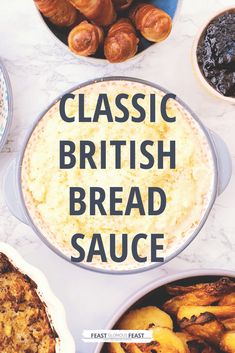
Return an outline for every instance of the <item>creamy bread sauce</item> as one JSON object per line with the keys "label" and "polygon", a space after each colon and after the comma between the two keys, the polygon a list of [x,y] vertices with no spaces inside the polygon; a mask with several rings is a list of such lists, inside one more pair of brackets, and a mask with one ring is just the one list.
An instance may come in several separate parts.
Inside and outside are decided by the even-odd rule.
{"label": "creamy bread sauce", "polygon": [[[55,104],[38,123],[29,140],[25,151],[22,166],[22,187],[25,203],[29,213],[35,225],[47,240],[66,256],[76,255],[71,245],[71,237],[76,233],[82,233],[86,235],[83,246],[87,250],[93,233],[101,233],[108,252],[109,237],[110,233],[122,234],[127,233],[130,241],[139,232],[148,234],[155,233],[165,233],[164,250],[160,255],[169,256],[179,248],[197,228],[203,217],[212,193],[214,179],[213,160],[208,142],[198,124],[178,102],[170,100],[168,107],[169,116],[176,116],[176,122],[171,124],[159,119],[157,123],[150,123],[148,119],[139,124],[129,121],[125,123],[109,123],[103,118],[100,123],[66,123],[61,119],[58,108],[59,104]],[[99,147],[100,140],[121,140],[141,142],[145,140],[163,140],[167,147],[167,141],[176,140],[176,169],[171,169],[168,162],[162,170],[155,168],[148,170],[137,169],[132,171],[128,166],[129,157],[128,148],[124,149],[122,169],[116,171],[113,167],[113,152],[111,148],[107,149],[107,170],[79,169],[78,165],[70,170],[59,170],[59,140],[72,140],[79,146],[79,140],[90,140],[96,143],[98,160]],[[98,186],[104,188],[107,192],[111,186],[120,186],[124,188],[122,204],[126,204],[129,190],[131,186],[138,186],[142,192],[143,201],[147,201],[147,188],[153,186],[161,187],[165,191],[167,198],[167,205],[164,213],[158,216],[140,216],[138,211],[133,211],[130,216],[91,216],[87,213],[80,216],[69,216],[69,190],[70,186],[80,186],[88,191],[91,186]],[[112,105],[118,93],[127,93],[131,96],[138,92],[144,93],[147,97],[152,93],[157,94],[159,104],[164,93],[156,89],[140,83],[125,81],[97,82],[73,93],[84,93],[88,100],[86,108],[87,113],[94,111],[98,93],[107,93]],[[138,268],[149,264],[139,264],[130,257],[124,264],[107,263],[101,263],[99,258],[90,265],[95,267],[122,270]],[[141,241],[140,255],[149,255],[149,241]],[[69,114],[74,115],[77,111],[76,100],[69,103]],[[109,210],[109,198],[104,203]],[[148,98],[144,108],[149,109]],[[158,104],[156,113],[160,114],[160,108]],[[120,111],[114,110],[120,116]],[[79,156],[79,149],[75,154]]]}

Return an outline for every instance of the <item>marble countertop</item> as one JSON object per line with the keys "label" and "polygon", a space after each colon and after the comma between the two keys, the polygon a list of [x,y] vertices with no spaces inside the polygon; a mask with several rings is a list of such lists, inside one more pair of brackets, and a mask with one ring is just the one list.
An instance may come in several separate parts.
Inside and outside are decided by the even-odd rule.
{"label": "marble countertop", "polygon": [[[235,5],[235,0],[184,0],[182,8],[170,38],[164,43],[151,49],[148,53],[133,61],[119,65],[103,64],[94,64],[81,59],[77,59],[58,45],[43,26],[34,7],[32,0],[1,0],[0,5],[0,55],[10,75],[14,98],[14,112],[13,123],[8,140],[0,156],[0,183],[1,187],[6,168],[15,157],[20,149],[24,136],[40,112],[57,96],[67,89],[81,82],[101,76],[120,75],[137,77],[155,82],[175,93],[189,105],[200,118],[204,124],[217,133],[227,142],[234,164],[235,154],[235,125],[234,106],[212,97],[197,81],[194,76],[191,63],[191,50],[194,37],[200,27],[210,15],[226,6]],[[216,201],[215,205],[204,228],[190,246],[179,256],[159,269],[129,276],[112,276],[89,272],[71,265],[51,252],[39,239],[29,227],[21,223],[11,215],[5,204],[3,188],[0,189],[0,240],[5,241],[17,249],[27,261],[35,265],[45,273],[54,291],[64,304],[67,314],[69,326],[75,338],[78,353],[91,353],[95,346],[81,342],[81,329],[103,328],[120,305],[135,292],[146,284],[170,273],[200,268],[235,269],[235,200],[235,173],[227,189]]]}

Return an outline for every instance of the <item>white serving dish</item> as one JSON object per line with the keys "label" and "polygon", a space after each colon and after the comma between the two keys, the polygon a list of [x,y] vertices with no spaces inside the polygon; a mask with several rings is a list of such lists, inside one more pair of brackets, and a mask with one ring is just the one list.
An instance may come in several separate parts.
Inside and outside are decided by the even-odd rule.
{"label": "white serving dish", "polygon": [[[39,15],[41,22],[43,25],[47,30],[55,42],[59,44],[62,48],[68,52],[76,58],[82,59],[88,62],[89,63],[97,65],[98,64],[107,64],[108,62],[107,60],[103,58],[93,57],[86,57],[80,56],[70,51],[70,50],[67,44],[63,40],[59,39],[59,37],[57,33],[59,31],[56,27],[52,25],[48,25],[47,21],[45,19],[42,15],[36,7],[36,9]],[[143,49],[140,50],[134,57],[127,60],[126,62],[129,62],[133,60],[133,59],[140,58],[149,51],[153,47],[161,45],[163,43],[151,43],[151,46],[147,40],[143,40]],[[184,0],[168,0],[169,4],[177,2],[177,6],[173,16],[173,26],[178,18],[181,8],[183,1]],[[161,4],[163,7],[168,6],[165,4],[167,3],[162,0],[150,0],[147,2],[151,3],[156,6],[162,8]],[[120,64],[115,64],[118,65]]]}
{"label": "white serving dish", "polygon": [[0,252],[4,253],[12,263],[21,273],[25,274],[31,278],[37,285],[37,292],[41,300],[45,303],[48,316],[50,320],[52,326],[55,330],[58,336],[56,348],[56,353],[75,353],[75,345],[74,340],[72,336],[69,331],[66,320],[65,312],[63,307],[61,303],[52,292],[48,282],[46,278],[42,272],[36,268],[26,262],[18,253],[15,249],[5,243],[0,242]]}
{"label": "white serving dish", "polygon": [[12,120],[13,105],[12,100],[12,93],[11,86],[8,74],[1,60],[0,61],[0,151],[5,143],[11,126]]}
{"label": "white serving dish", "polygon": [[[166,276],[164,276],[157,280],[146,286],[142,289],[132,296],[125,302],[111,319],[105,329],[110,330],[114,328],[116,324],[126,312],[141,301],[141,306],[145,306],[145,303],[143,303],[144,297],[148,295],[152,292],[158,290],[159,288],[176,281],[187,279],[191,279],[195,278],[198,282],[201,278],[226,277],[235,278],[235,272],[226,270],[206,269],[202,270],[201,268],[197,270],[192,270],[184,272],[181,272]],[[107,353],[103,351],[103,343],[99,343],[95,348],[94,353]],[[157,305],[157,297],[154,305],[158,306]]]}
{"label": "white serving dish", "polygon": [[209,93],[215,97],[221,99],[226,102],[235,104],[235,99],[234,97],[230,97],[224,96],[211,86],[204,76],[199,66],[197,56],[197,51],[198,45],[208,26],[214,19],[228,11],[232,11],[231,10],[235,11],[235,6],[233,7],[228,7],[218,12],[209,18],[204,25],[200,28],[196,37],[193,44],[192,51],[192,58],[193,70],[197,78],[203,87],[206,88]]}
{"label": "white serving dish", "polygon": [[[207,129],[187,105],[178,98],[177,100],[185,110],[189,112],[193,119],[198,123],[199,127],[203,132],[208,142],[208,145],[211,150],[213,160],[214,182],[210,200],[208,206],[200,223],[190,236],[184,241],[180,247],[175,250],[172,254],[165,259],[165,263],[171,260],[179,254],[190,244],[200,231],[204,225],[207,219],[217,197],[219,195],[225,190],[230,180],[232,173],[232,168],[231,157],[226,145],[222,139],[215,133]],[[4,190],[6,202],[8,207],[12,214],[21,221],[30,226],[39,236],[54,252],[71,262],[70,258],[61,253],[55,246],[51,244],[43,234],[39,230],[30,216],[24,201],[21,186],[21,167],[24,154],[28,141],[34,129],[38,122],[45,114],[63,95],[61,95],[40,115],[38,120],[34,124],[24,143],[20,154],[17,159],[12,162],[9,168],[6,172]],[[155,84],[145,81],[133,78],[123,77],[108,77],[90,81],[75,87],[67,92],[65,93],[71,92],[81,87],[94,84],[93,83],[104,81],[120,80],[143,83],[158,89],[162,92],[168,93],[165,89]],[[124,274],[135,273],[150,269],[162,265],[162,263],[156,263],[134,270],[127,269],[126,271],[108,270],[95,267],[85,263],[79,263],[78,265],[84,268],[100,272]]]}

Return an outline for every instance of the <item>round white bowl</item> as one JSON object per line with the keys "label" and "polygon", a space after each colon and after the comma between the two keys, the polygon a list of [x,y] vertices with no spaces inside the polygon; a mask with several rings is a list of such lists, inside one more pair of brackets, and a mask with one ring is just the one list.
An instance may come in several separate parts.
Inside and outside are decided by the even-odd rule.
{"label": "round white bowl", "polygon": [[[181,272],[166,276],[163,276],[159,279],[151,283],[140,290],[125,302],[116,313],[109,322],[106,328],[108,330],[112,330],[125,313],[131,309],[135,307],[139,307],[151,305],[155,305],[158,306],[157,299],[152,303],[148,303],[148,299],[146,297],[158,290],[162,287],[176,281],[188,280],[193,281],[189,284],[195,283],[199,283],[200,279],[204,279],[209,280],[215,277],[215,279],[219,277],[229,277],[235,279],[235,272],[231,271],[223,270],[210,269],[204,270],[199,269],[183,272]],[[94,353],[106,353],[106,350],[103,349],[105,344],[100,343],[95,347]]]}
{"label": "round white bowl", "polygon": [[[195,120],[199,128],[204,134],[209,146],[213,160],[213,167],[214,179],[213,188],[207,209],[205,211],[201,221],[196,229],[192,233],[172,254],[165,258],[165,263],[171,260],[183,251],[193,240],[198,234],[204,225],[214,204],[217,196],[225,190],[230,180],[232,172],[232,167],[230,154],[225,143],[221,139],[218,135],[207,129],[187,105],[178,98],[177,100],[185,110],[189,112],[193,120]],[[70,258],[64,254],[49,241],[45,235],[43,235],[35,224],[28,211],[24,199],[21,184],[21,168],[25,150],[31,135],[38,122],[43,118],[46,113],[63,95],[61,95],[40,115],[26,138],[21,151],[17,159],[12,162],[8,170],[6,171],[4,189],[6,204],[13,215],[21,221],[30,226],[46,244],[49,247],[56,253],[70,262]],[[162,265],[164,263],[155,263],[136,269],[128,269],[120,271],[116,270],[111,270],[99,268],[85,263],[78,263],[77,265],[87,269],[99,272],[113,274],[123,274],[136,273],[154,268]],[[155,84],[145,81],[133,78],[123,77],[105,77],[107,78],[96,79],[75,87],[66,92],[67,93],[72,92],[79,88],[93,84],[102,81],[116,81],[121,80],[141,83],[152,87],[158,89],[162,92],[168,93],[165,89]]]}
{"label": "round white bowl", "polygon": [[[52,37],[60,46],[71,54],[76,58],[82,59],[92,64],[105,64],[109,61],[103,58],[93,57],[94,56],[88,57],[80,56],[74,53],[70,50],[68,46],[65,42],[65,40],[60,39],[58,34],[60,31],[55,25],[50,24],[48,20],[44,18],[44,17],[37,8],[36,6],[35,6],[40,18],[41,22],[48,31]],[[164,8],[171,7],[171,3],[178,3],[173,15],[168,11],[172,17],[173,21],[173,27],[178,17],[183,1],[184,0],[168,0],[168,6],[164,0],[147,0],[151,3],[160,8]],[[158,46],[162,43],[152,43],[150,44],[147,40],[143,39],[142,45],[144,48],[137,53],[134,57],[127,60],[126,62],[130,62],[132,60],[140,57],[148,51],[154,46]]]}
{"label": "round white bowl", "polygon": [[47,313],[51,323],[51,325],[55,330],[58,335],[58,338],[56,346],[56,353],[75,353],[75,345],[73,337],[70,333],[67,325],[65,312],[63,307],[61,303],[52,292],[48,282],[46,278],[42,272],[26,262],[18,253],[15,249],[5,243],[0,242],[0,251],[7,256],[10,261],[21,273],[25,274],[31,278],[37,285],[37,293],[42,301],[46,306]]}
{"label": "round white bowl", "polygon": [[227,12],[232,10],[235,11],[235,6],[233,7],[228,7],[218,12],[208,19],[205,24],[201,27],[194,41],[192,49],[192,57],[193,69],[196,76],[199,81],[203,87],[205,87],[213,96],[223,100],[224,101],[235,104],[235,97],[230,97],[224,96],[211,86],[204,76],[199,66],[197,56],[197,50],[199,43],[207,28],[210,23],[219,16]]}

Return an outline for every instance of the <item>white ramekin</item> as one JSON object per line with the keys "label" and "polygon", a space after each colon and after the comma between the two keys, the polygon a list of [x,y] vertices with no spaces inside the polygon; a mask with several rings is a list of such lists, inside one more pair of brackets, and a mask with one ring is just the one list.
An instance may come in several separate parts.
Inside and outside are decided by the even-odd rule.
{"label": "white ramekin", "polygon": [[[214,277],[226,277],[235,278],[235,272],[227,270],[211,269],[197,269],[188,271],[181,272],[166,276],[163,276],[159,279],[151,283],[143,288],[133,295],[125,302],[111,319],[107,325],[105,329],[110,330],[114,328],[116,324],[121,318],[124,314],[134,306],[138,305],[138,301],[142,303],[142,299],[147,295],[163,286],[167,285],[173,282],[178,281],[196,278],[198,281],[200,277],[204,279],[208,277],[208,279]],[[99,343],[95,348],[94,353],[102,353],[103,343]],[[156,297],[156,306],[158,306]]]}
{"label": "white ramekin", "polygon": [[222,10],[221,10],[208,19],[204,25],[200,28],[196,37],[195,38],[192,49],[192,58],[193,70],[195,74],[195,75],[203,87],[207,89],[210,93],[212,95],[217,98],[221,99],[226,102],[235,104],[235,98],[233,97],[228,97],[224,96],[211,86],[204,76],[199,66],[197,56],[197,50],[199,43],[207,28],[210,23],[219,16],[227,12],[232,10],[235,11],[235,6],[233,7],[228,7]]}
{"label": "white ramekin", "polygon": [[4,253],[8,258],[13,265],[22,273],[28,276],[36,283],[37,287],[37,292],[41,300],[45,304],[48,316],[52,326],[55,330],[58,336],[56,347],[56,353],[75,353],[75,345],[74,340],[68,329],[65,312],[63,307],[61,303],[52,292],[48,282],[46,278],[42,272],[36,268],[26,262],[19,254],[15,249],[5,243],[0,242],[0,252]]}

